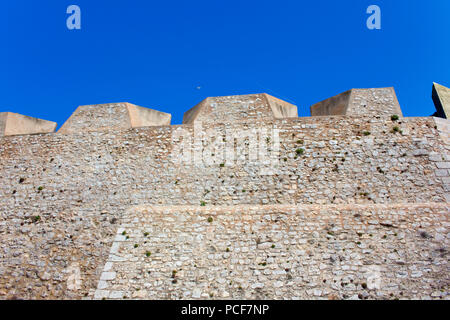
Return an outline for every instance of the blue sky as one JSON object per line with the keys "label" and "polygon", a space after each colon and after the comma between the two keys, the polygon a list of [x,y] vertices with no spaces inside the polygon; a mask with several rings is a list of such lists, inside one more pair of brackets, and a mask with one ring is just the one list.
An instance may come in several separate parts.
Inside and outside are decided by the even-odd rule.
{"label": "blue sky", "polygon": [[[435,112],[430,92],[433,81],[450,87],[450,0],[342,0],[338,1],[324,0],[307,1],[261,0],[152,1],[60,0],[3,1],[0,13],[0,111],[9,111],[63,123],[79,105],[126,101],[172,114],[172,123],[180,124],[184,112],[208,96],[217,96],[266,92],[296,104],[301,116],[308,116],[310,105],[351,88],[385,87],[394,86],[405,116],[427,116]],[[81,8],[81,30],[68,30],[66,26],[66,8],[74,3]],[[373,4],[379,5],[382,15],[381,30],[368,30],[366,8]]]}

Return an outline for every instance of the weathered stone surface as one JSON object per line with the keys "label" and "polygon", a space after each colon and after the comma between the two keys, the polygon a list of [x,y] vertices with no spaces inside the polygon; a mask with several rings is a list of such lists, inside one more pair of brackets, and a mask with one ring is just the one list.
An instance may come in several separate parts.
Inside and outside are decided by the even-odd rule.
{"label": "weathered stone surface", "polygon": [[51,133],[55,131],[57,124],[54,122],[49,121],[35,118],[15,113],[9,112],[0,112],[0,137],[3,136],[21,135],[30,134]]}
{"label": "weathered stone surface", "polygon": [[[448,248],[450,237],[439,237],[439,231],[446,233],[450,231],[448,222],[449,208],[446,204],[426,203],[422,204],[364,205],[332,205],[203,207],[181,206],[172,207],[140,206],[128,209],[122,216],[120,224],[129,237],[126,241],[120,241],[120,255],[126,259],[120,262],[110,261],[111,268],[118,275],[108,281],[108,291],[103,289],[102,280],[92,297],[120,298],[115,292],[138,299],[221,299],[225,296],[230,299],[290,299],[294,297],[305,299],[371,299],[413,299],[448,298],[448,287],[450,280],[448,273],[449,264],[444,247]],[[106,278],[112,271],[104,271],[100,279]],[[262,247],[257,243],[268,243]]]}
{"label": "weathered stone surface", "polygon": [[171,118],[170,114],[138,106],[128,103],[113,103],[109,104],[89,105],[78,107],[72,115],[63,125],[57,133],[72,134],[97,131],[119,131],[131,128],[153,126],[159,126],[170,125]]}
{"label": "weathered stone surface", "polygon": [[450,119],[450,88],[448,88],[436,83],[433,83],[432,94],[432,98],[437,111],[434,115],[437,117],[443,118]]}
{"label": "weathered stone surface", "polygon": [[[364,113],[353,115],[294,118],[292,109],[270,96],[253,95],[215,98],[188,115],[188,124],[177,126],[148,126],[154,117],[137,107],[112,105],[82,109],[68,123],[66,134],[19,135],[0,137],[0,299],[21,298],[46,299],[217,299],[392,299],[399,298],[448,299],[449,265],[447,254],[450,235],[448,216],[450,196],[450,120],[431,117],[390,119],[396,110],[393,91],[382,89],[356,91],[345,112],[367,106]],[[213,153],[220,153],[231,144],[235,157],[229,161],[185,161],[184,149],[212,158],[209,147],[218,142]],[[269,158],[264,158],[248,139],[250,132],[262,132],[256,141],[265,149],[275,149]]]}

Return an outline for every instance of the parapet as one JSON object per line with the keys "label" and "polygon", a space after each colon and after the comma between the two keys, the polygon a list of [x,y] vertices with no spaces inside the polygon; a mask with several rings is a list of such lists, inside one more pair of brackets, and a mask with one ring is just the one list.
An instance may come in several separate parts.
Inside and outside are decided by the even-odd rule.
{"label": "parapet", "polygon": [[332,116],[337,115],[360,116],[364,117],[371,116],[388,116],[395,115],[402,116],[402,112],[393,87],[388,88],[360,89],[352,89],[340,94],[315,104],[310,107],[311,112],[311,116]]}
{"label": "parapet", "polygon": [[2,136],[21,135],[30,134],[51,133],[55,131],[57,123],[49,121],[31,117],[19,114],[10,112],[0,112],[0,137]]}
{"label": "parapet", "polygon": [[241,95],[217,97],[208,97],[197,105],[186,112],[183,118],[183,124],[190,124],[196,121],[219,122],[232,122],[241,120],[264,119],[272,119],[293,118],[298,117],[297,106],[264,93],[260,94]]}
{"label": "parapet", "polygon": [[132,128],[148,126],[157,126],[170,125],[171,119],[171,114],[166,113],[138,106],[125,102],[123,103],[116,103],[92,105],[80,106],[76,110],[60,129],[58,133],[70,134],[75,133],[97,131],[122,130]]}
{"label": "parapet", "polygon": [[432,98],[437,111],[434,115],[434,116],[448,119],[450,118],[450,88],[448,88],[439,84],[435,83],[433,83],[432,94]]}

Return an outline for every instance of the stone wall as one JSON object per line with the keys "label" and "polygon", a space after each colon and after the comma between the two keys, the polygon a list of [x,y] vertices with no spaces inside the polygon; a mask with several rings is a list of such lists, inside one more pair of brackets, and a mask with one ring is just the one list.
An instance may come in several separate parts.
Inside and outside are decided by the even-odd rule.
{"label": "stone wall", "polygon": [[347,109],[347,115],[358,115],[362,117],[377,116],[388,116],[395,115],[402,116],[402,113],[394,88],[390,87],[390,88],[357,89],[352,89],[352,96]]}
{"label": "stone wall", "polygon": [[[375,90],[363,90],[349,107],[356,110],[369,105],[366,115],[277,119],[272,107],[259,95],[216,98],[212,113],[202,107],[188,117],[192,124],[134,128],[126,105],[111,104],[79,109],[78,115],[67,122],[71,130],[53,133],[0,137],[0,299],[23,298],[43,299],[98,298],[350,298],[448,298],[448,202],[450,198],[450,134],[448,120],[433,118],[390,118],[396,110],[392,94],[388,97]],[[281,107],[279,112],[283,117],[291,114]],[[82,123],[84,117],[89,117],[90,125]],[[387,105],[385,112],[375,112]]]}
{"label": "stone wall", "polygon": [[394,88],[389,88],[356,89],[352,89],[345,92],[315,104],[311,108],[311,116],[322,116],[341,115],[366,117],[387,116],[395,115],[402,116],[402,112],[398,101],[396,95]]}
{"label": "stone wall", "polygon": [[417,299],[447,297],[450,282],[447,249],[450,242],[447,204],[417,204],[413,205],[365,205],[243,206],[202,208],[198,207],[165,207],[141,206],[129,209],[123,215],[96,291],[89,294],[96,299],[110,298],[171,299],[359,299]]}

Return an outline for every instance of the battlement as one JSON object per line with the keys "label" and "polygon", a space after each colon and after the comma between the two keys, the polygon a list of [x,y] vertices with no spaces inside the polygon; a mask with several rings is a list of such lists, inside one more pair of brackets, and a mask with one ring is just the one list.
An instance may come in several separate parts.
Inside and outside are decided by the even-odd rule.
{"label": "battlement", "polygon": [[375,116],[388,116],[395,115],[402,116],[402,112],[393,87],[390,88],[366,89],[352,89],[340,94],[320,102],[311,106],[311,116],[318,116],[343,115],[366,117]]}
{"label": "battlement", "polygon": [[262,94],[242,95],[218,97],[211,97],[207,98],[184,114],[183,120],[183,124],[190,124],[196,121],[221,122],[251,121],[255,119],[278,119],[298,117],[297,106],[291,104],[287,102],[264,93]]}
{"label": "battlement", "polygon": [[450,118],[450,89],[436,83],[433,83],[432,94],[432,98],[435,105],[437,112],[436,110],[435,116],[448,119]]}
{"label": "battlement", "polygon": [[171,118],[170,114],[138,106],[128,103],[112,103],[108,104],[79,106],[69,119],[63,125],[58,132],[66,134],[81,132],[99,131],[110,130],[121,130],[138,127],[153,126],[170,125]]}
{"label": "battlement", "polygon": [[[190,125],[196,122],[221,123],[231,123],[293,119],[298,117],[297,106],[265,93],[257,94],[214,97],[209,97],[184,113],[182,125]],[[139,106],[126,102],[79,106],[59,130],[58,134],[73,134],[90,132],[113,131],[121,131],[133,128],[159,126],[169,126],[171,122],[171,114]],[[402,117],[402,112],[394,90],[391,86],[390,88],[352,89],[340,94],[310,106],[312,117],[323,116],[381,117],[388,117],[395,115]],[[6,113],[0,113],[4,114],[0,121],[0,135],[48,133],[53,133],[56,126],[54,122],[47,121],[9,113],[8,122],[6,122]],[[437,116],[444,117],[443,106],[447,104],[445,87],[438,88],[436,84],[433,88],[433,97],[438,111]]]}

